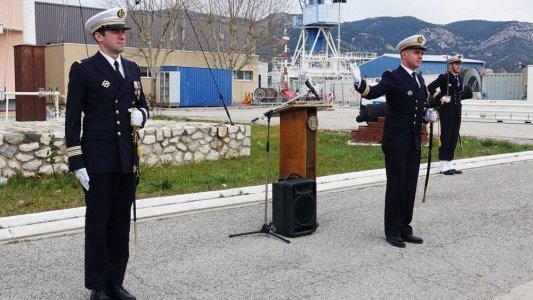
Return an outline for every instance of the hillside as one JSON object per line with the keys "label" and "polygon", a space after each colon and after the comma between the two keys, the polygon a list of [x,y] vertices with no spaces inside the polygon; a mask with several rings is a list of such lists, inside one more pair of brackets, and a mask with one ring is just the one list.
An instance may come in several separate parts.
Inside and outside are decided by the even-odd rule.
{"label": "hillside", "polygon": [[[533,64],[533,23],[510,21],[500,22],[477,20],[460,21],[444,25],[432,24],[413,17],[379,17],[350,22],[341,23],[341,51],[368,52],[375,52],[379,54],[394,52],[394,48],[400,39],[415,34],[423,34],[427,39],[428,54],[451,54],[455,52],[462,54],[468,58],[486,61],[486,67],[498,70],[504,69],[510,72],[516,72],[518,63],[527,64]],[[280,25],[276,30],[280,38],[285,27],[291,30],[291,40],[289,46],[291,55],[298,40],[299,30],[290,28],[292,24],[292,16],[287,14],[280,18]],[[271,47],[267,50],[260,46],[262,59],[266,60],[282,52],[281,47]],[[334,29],[334,37],[336,40],[336,29]]]}

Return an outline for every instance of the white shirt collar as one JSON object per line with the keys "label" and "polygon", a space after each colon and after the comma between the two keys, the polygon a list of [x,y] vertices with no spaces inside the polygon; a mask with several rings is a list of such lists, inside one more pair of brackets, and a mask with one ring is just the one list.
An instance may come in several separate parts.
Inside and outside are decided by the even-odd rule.
{"label": "white shirt collar", "polygon": [[409,74],[411,75],[413,72],[417,72],[416,71],[411,69],[407,67],[402,64],[401,65],[408,73]]}
{"label": "white shirt collar", "polygon": [[100,50],[99,51],[110,64],[113,68],[114,70],[114,63],[116,60],[119,64],[119,69],[123,70],[122,69],[122,65],[121,58],[120,54],[117,58],[118,59],[114,59],[110,56],[106,54]]}
{"label": "white shirt collar", "polygon": [[121,61],[121,57],[120,55],[116,58],[118,59],[114,59],[100,50],[99,51],[105,59],[109,62],[113,69],[115,69],[114,62],[117,61],[119,66],[119,72],[123,75],[121,76],[125,77],[124,69]]}

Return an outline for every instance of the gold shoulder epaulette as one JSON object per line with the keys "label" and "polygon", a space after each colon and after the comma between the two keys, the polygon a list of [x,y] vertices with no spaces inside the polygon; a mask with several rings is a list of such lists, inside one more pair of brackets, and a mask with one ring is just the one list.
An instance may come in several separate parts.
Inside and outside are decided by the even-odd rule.
{"label": "gold shoulder epaulette", "polygon": [[77,63],[80,64],[83,62],[80,60],[76,60]]}

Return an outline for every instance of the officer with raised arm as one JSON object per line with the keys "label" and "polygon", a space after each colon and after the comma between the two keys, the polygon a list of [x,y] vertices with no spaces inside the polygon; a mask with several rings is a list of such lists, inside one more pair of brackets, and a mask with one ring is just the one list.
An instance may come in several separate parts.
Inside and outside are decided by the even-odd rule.
{"label": "officer with raised arm", "polygon": [[384,72],[381,79],[377,85],[371,86],[361,79],[360,69],[354,62],[350,65],[356,90],[366,99],[375,99],[385,94],[388,110],[385,119],[382,141],[382,148],[385,158],[386,175],[387,179],[385,199],[385,231],[386,241],[393,246],[402,248],[406,247],[405,242],[419,244],[423,243],[423,239],[414,235],[411,225],[421,157],[421,130],[423,121],[435,122],[437,118],[436,112],[432,108],[426,109],[425,105],[428,97],[426,86],[423,78],[416,70],[422,63],[425,50],[425,38],[421,35],[413,35],[399,42],[396,49],[400,52],[401,64],[393,71],[388,70]]}

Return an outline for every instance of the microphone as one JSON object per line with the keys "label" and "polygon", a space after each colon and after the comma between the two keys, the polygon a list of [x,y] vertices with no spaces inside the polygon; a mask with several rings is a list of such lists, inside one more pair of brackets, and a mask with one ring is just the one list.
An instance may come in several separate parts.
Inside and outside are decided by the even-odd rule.
{"label": "microphone", "polygon": [[318,94],[314,88],[310,83],[308,79],[305,82],[305,84],[313,95],[318,99],[320,98]]}

